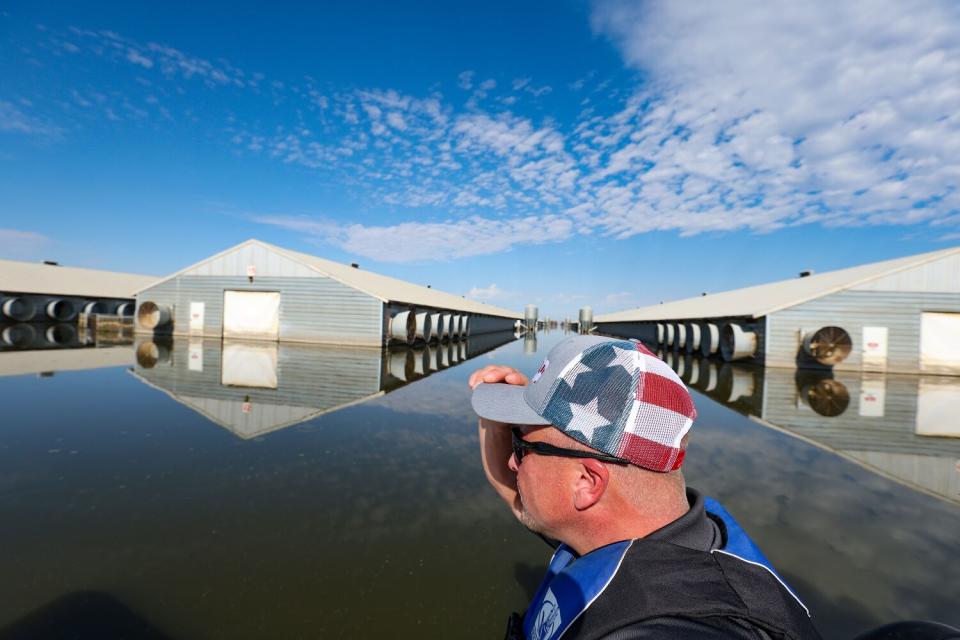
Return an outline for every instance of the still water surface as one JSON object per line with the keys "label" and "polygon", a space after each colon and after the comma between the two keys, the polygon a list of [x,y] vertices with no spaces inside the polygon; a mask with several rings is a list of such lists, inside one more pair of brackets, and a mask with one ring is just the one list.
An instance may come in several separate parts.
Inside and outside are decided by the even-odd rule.
{"label": "still water surface", "polygon": [[[0,470],[0,639],[87,619],[138,631],[126,638],[500,638],[507,613],[524,608],[552,552],[520,527],[487,486],[480,465],[466,379],[476,367],[497,361],[531,372],[562,333],[553,332],[528,341],[489,337],[436,351],[387,352],[286,345],[266,347],[200,342],[61,352],[56,375],[15,374],[44,369],[41,355],[23,360],[24,353],[0,353]],[[960,503],[956,495],[957,438],[917,435],[918,384],[914,377],[884,384],[884,416],[861,415],[863,380],[834,381],[825,404],[792,372],[718,368],[715,363],[667,358],[693,388],[699,413],[685,467],[688,483],[726,503],[808,605],[826,638],[843,638],[891,620],[926,618],[960,626]],[[840,414],[821,415],[836,410],[839,383],[853,396]],[[26,364],[4,366],[7,356]]]}

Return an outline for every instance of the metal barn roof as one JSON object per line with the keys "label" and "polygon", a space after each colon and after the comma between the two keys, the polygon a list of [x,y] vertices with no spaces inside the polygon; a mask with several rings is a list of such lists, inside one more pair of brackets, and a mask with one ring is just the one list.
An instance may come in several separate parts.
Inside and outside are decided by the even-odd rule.
{"label": "metal barn roof", "polygon": [[81,268],[5,260],[0,260],[0,291],[22,293],[31,293],[102,298],[133,298],[136,291],[145,288],[158,280],[157,276],[138,275]]}
{"label": "metal barn roof", "polygon": [[640,308],[596,316],[594,323],[646,321],[654,320],[735,317],[749,317],[756,318],[824,296],[857,286],[878,278],[915,267],[955,254],[960,254],[960,246],[948,249],[807,276],[713,294],[709,294]]}
{"label": "metal barn roof", "polygon": [[[158,284],[176,277],[205,263],[249,245],[256,245],[301,264],[325,276],[329,277],[355,289],[362,291],[384,302],[395,302],[426,306],[441,309],[519,319],[523,317],[521,313],[468,299],[448,293],[310,255],[286,249],[255,239],[251,239],[190,266],[168,277],[151,284]],[[150,287],[142,286],[140,291]]]}

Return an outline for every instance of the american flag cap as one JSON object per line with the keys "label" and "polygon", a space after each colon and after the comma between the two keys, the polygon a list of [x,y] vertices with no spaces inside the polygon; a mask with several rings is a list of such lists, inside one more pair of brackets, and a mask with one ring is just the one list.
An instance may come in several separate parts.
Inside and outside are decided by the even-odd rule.
{"label": "american flag cap", "polygon": [[598,451],[623,458],[638,466],[654,471],[665,472],[680,468],[685,454],[682,441],[696,417],[696,410],[689,392],[674,371],[639,342],[595,336],[573,336],[562,341],[550,351],[529,385],[520,387],[504,384],[481,384],[474,391],[473,406],[478,415],[493,420],[515,424],[550,424],[568,436]]}

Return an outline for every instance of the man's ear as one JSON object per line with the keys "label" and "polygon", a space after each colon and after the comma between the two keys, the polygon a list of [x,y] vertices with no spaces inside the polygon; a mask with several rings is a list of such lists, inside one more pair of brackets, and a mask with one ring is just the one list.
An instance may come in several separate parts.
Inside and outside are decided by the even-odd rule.
{"label": "man's ear", "polygon": [[575,508],[582,511],[593,506],[601,499],[609,484],[609,469],[597,459],[585,458],[579,460],[580,475],[576,480],[574,491]]}

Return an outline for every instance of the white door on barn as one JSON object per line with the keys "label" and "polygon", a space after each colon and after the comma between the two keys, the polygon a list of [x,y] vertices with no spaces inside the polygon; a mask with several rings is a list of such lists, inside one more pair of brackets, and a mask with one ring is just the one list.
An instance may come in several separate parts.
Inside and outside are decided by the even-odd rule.
{"label": "white door on barn", "polygon": [[239,338],[278,341],[279,337],[279,318],[280,292],[224,291],[223,336],[227,338]]}
{"label": "white door on barn", "polygon": [[960,313],[944,313],[924,312],[921,317],[920,354],[920,367],[923,372],[938,373],[960,373]]}

